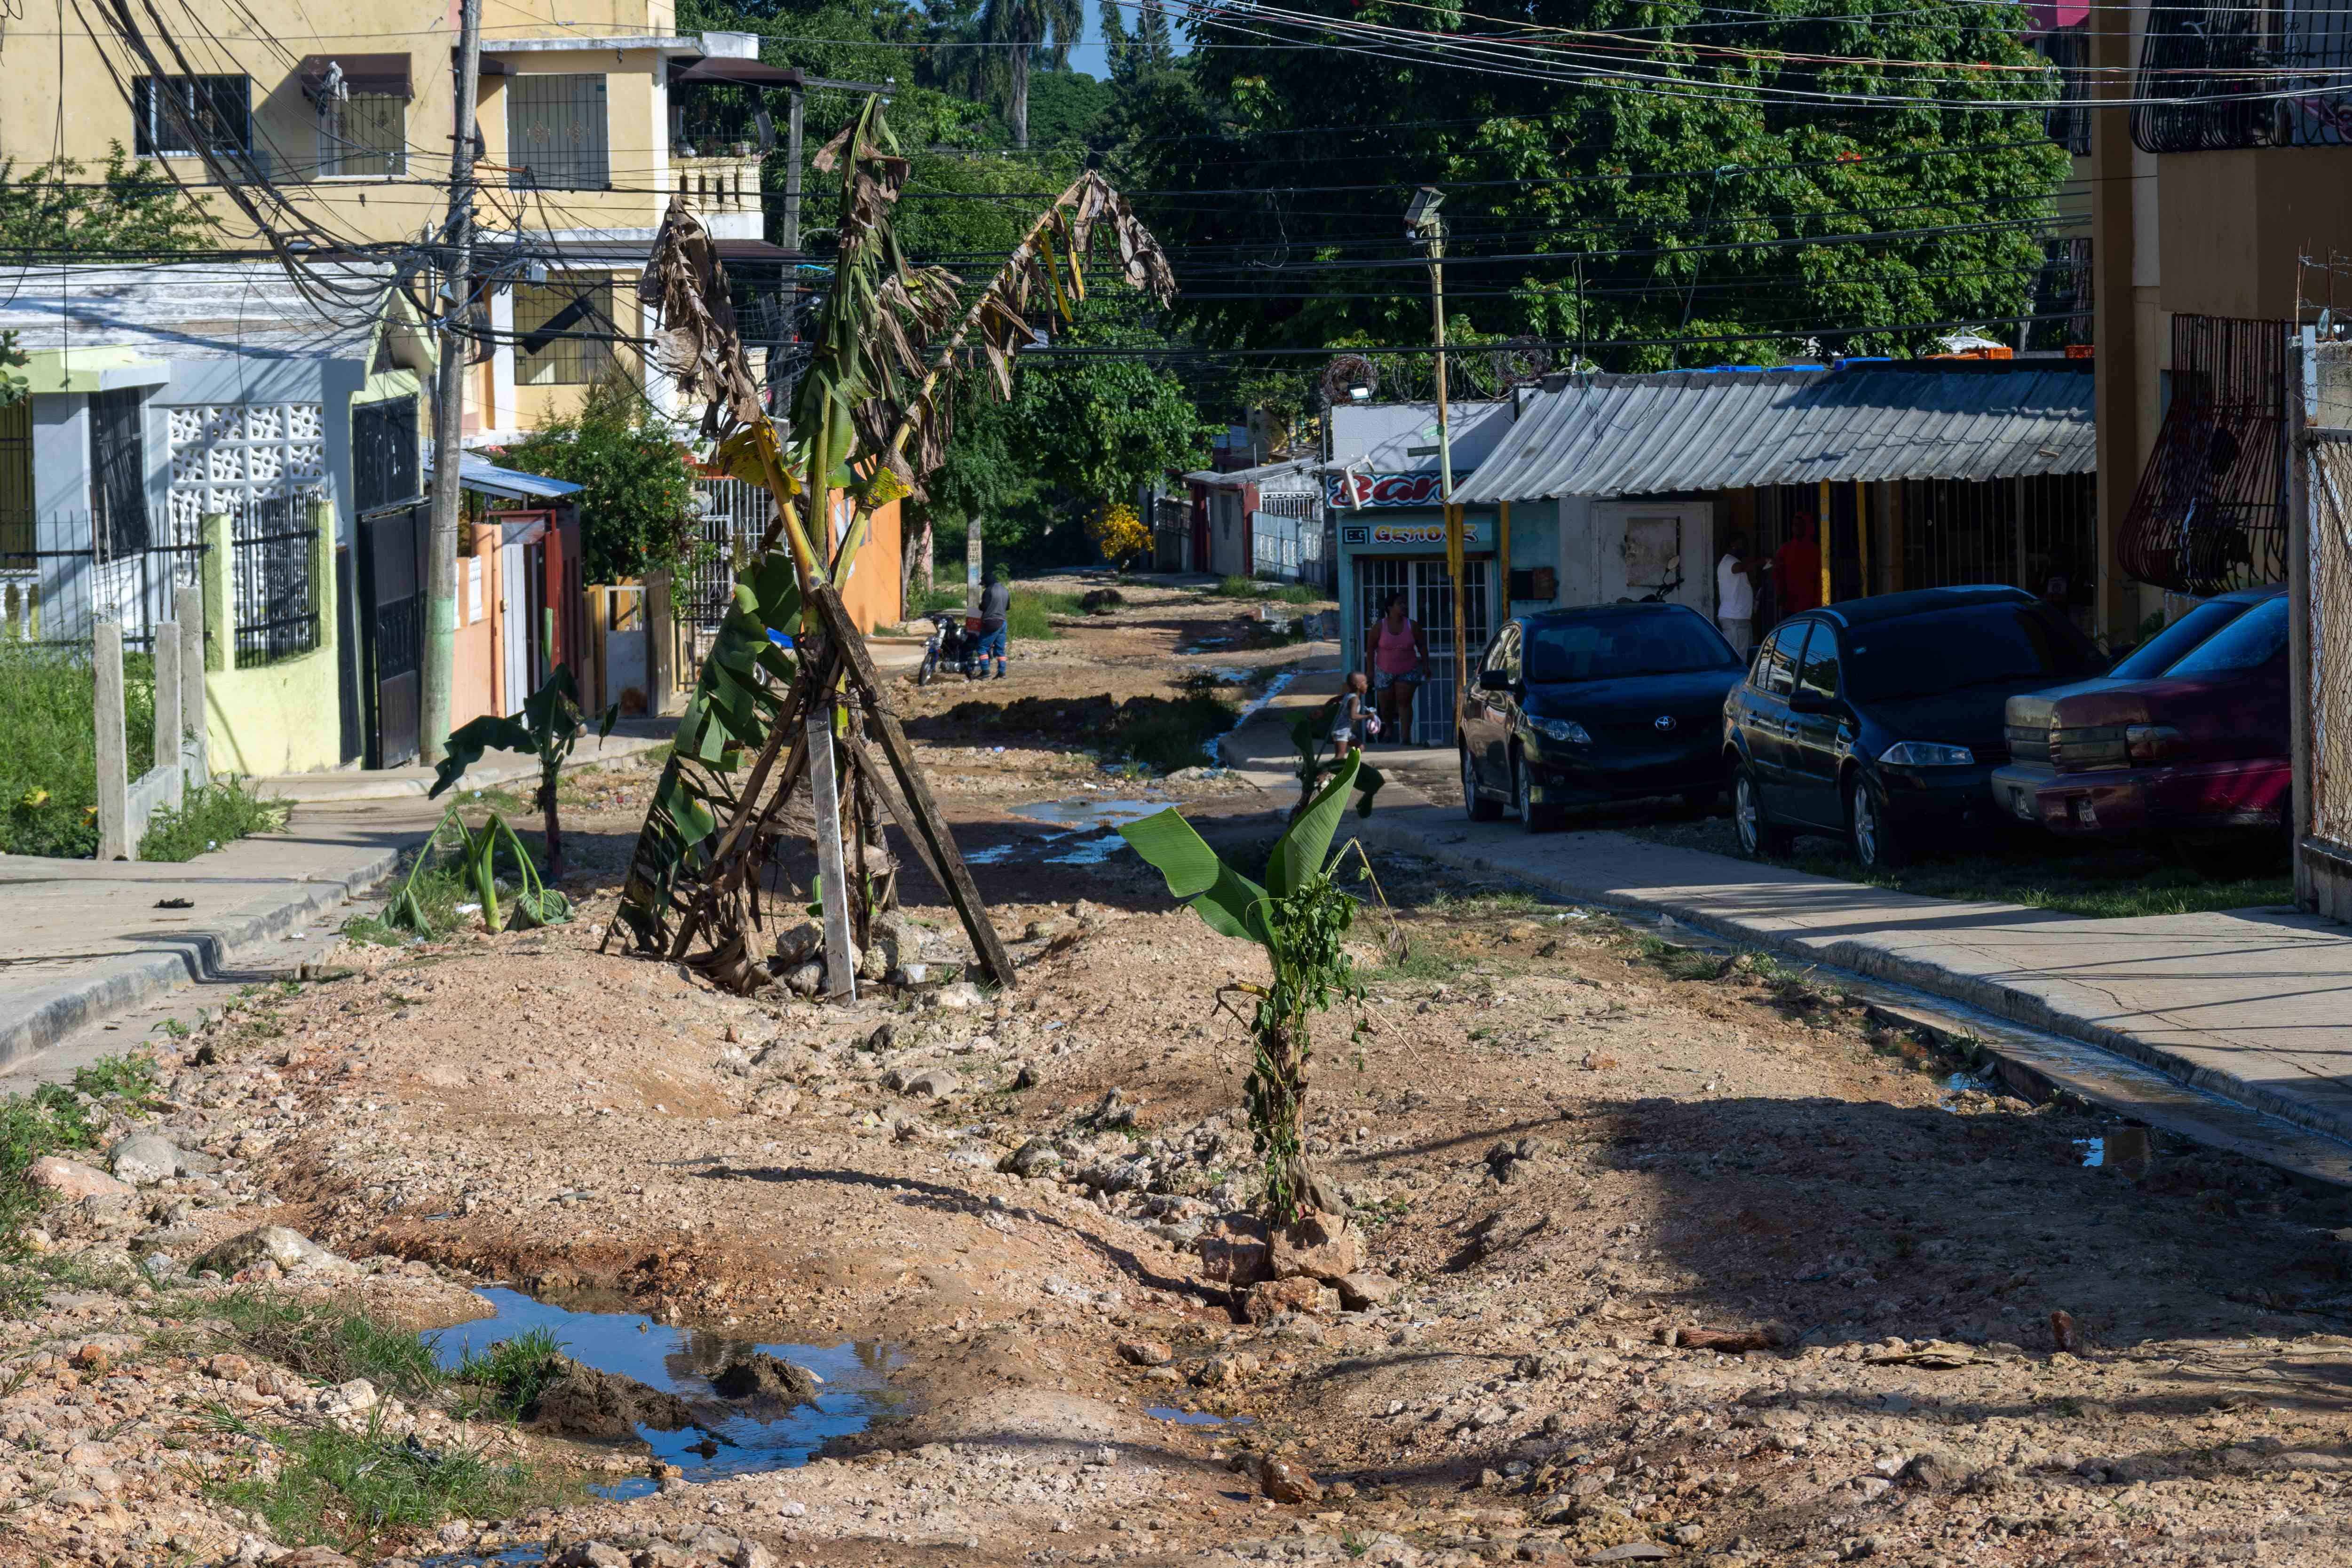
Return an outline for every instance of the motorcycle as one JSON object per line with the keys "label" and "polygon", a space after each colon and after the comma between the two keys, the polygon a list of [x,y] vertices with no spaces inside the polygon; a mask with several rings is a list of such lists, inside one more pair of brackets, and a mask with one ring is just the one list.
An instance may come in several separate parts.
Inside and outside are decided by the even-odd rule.
{"label": "motorcycle", "polygon": [[929,686],[943,670],[959,671],[968,679],[983,679],[986,665],[980,653],[981,635],[968,626],[965,616],[941,612],[927,616],[933,626],[916,678],[918,686]]}

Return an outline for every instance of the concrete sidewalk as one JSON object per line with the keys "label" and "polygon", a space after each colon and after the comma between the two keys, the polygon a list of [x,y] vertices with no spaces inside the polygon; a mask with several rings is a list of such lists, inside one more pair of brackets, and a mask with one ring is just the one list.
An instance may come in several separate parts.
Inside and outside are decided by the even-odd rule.
{"label": "concrete sidewalk", "polygon": [[[1958,902],[1907,895],[1596,829],[1528,836],[1515,823],[1471,824],[1453,797],[1451,753],[1374,751],[1370,759],[1401,780],[1358,831],[1368,847],[1421,854],[1454,868],[1510,879],[1575,901],[1672,918],[1726,940],[1844,969],[1962,1005],[2000,1020],[2094,1045],[2191,1086],[2334,1140],[2352,1144],[2352,931],[2282,908],[2101,921],[2010,904]],[[1281,799],[1296,792],[1284,752],[1271,732],[1238,731],[1230,738],[1229,763]]]}
{"label": "concrete sidewalk", "polygon": [[[426,797],[437,775],[436,769],[420,763],[385,770],[346,770],[261,777],[254,781],[257,793],[306,805]],[[676,717],[623,720],[610,735],[600,739],[592,734],[581,739],[565,768],[566,772],[625,760],[669,744],[677,726]],[[536,759],[508,752],[487,752],[464,776],[458,788],[478,789],[521,784],[535,787],[540,767]]]}

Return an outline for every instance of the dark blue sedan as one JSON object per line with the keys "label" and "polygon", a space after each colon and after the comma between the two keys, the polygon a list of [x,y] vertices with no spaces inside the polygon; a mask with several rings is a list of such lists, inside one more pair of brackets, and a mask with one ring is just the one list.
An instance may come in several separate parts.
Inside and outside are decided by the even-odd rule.
{"label": "dark blue sedan", "polygon": [[1745,673],[1741,658],[1706,618],[1679,605],[1635,603],[1549,611],[1514,619],[1500,628],[1475,674],[1458,735],[1465,812],[1474,820],[1495,820],[1507,808],[1529,833],[1556,825],[1564,806],[1676,795],[1699,810],[1712,807],[1727,780],[1720,728],[1725,699]]}

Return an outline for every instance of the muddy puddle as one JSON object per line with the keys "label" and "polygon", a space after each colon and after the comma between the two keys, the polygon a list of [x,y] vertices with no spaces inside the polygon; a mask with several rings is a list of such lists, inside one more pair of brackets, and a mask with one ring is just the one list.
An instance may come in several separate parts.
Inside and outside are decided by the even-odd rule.
{"label": "muddy puddle", "polygon": [[1255,1418],[1245,1415],[1222,1415],[1205,1411],[1188,1411],[1177,1406],[1150,1405],[1145,1407],[1145,1414],[1149,1416],[1183,1426],[1246,1426],[1255,1425]]}
{"label": "muddy puddle", "polygon": [[992,864],[1006,862],[1032,848],[1043,847],[1051,851],[1039,858],[1046,864],[1083,866],[1098,864],[1127,847],[1117,828],[1168,808],[1173,802],[1159,799],[1081,796],[1030,804],[1011,808],[1012,816],[1064,828],[1062,832],[1024,842],[1001,844],[965,854],[967,863]]}
{"label": "muddy puddle", "polygon": [[[802,1466],[828,1441],[856,1434],[902,1409],[906,1397],[887,1382],[900,1360],[894,1347],[880,1342],[847,1342],[826,1345],[761,1342],[662,1324],[637,1313],[572,1310],[541,1301],[510,1289],[492,1287],[478,1292],[495,1308],[495,1316],[453,1327],[438,1335],[435,1353],[444,1367],[457,1366],[470,1347],[477,1352],[532,1330],[546,1330],[571,1359],[597,1371],[628,1378],[684,1402],[692,1420],[678,1430],[665,1431],[636,1422],[634,1429],[660,1459],[679,1467],[689,1482]],[[817,1382],[806,1404],[755,1394],[730,1398],[720,1390],[736,1386],[728,1371],[762,1353],[814,1373]],[[593,1489],[604,1497],[625,1500],[655,1490],[652,1479],[634,1477]]]}

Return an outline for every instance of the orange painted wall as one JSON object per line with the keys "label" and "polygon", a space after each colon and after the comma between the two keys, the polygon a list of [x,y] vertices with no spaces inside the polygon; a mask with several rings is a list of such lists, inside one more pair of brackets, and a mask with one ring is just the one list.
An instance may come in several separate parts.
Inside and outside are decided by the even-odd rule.
{"label": "orange painted wall", "polygon": [[[461,526],[471,531],[478,554],[458,557],[458,625],[451,688],[451,722],[453,729],[480,716],[503,714],[496,688],[499,662],[496,631],[500,585],[498,553],[499,529],[494,525],[467,523]],[[479,599],[475,598],[471,576],[477,562],[481,573]]]}
{"label": "orange painted wall", "polygon": [[892,500],[877,510],[872,518],[870,535],[861,550],[844,598],[844,605],[862,632],[871,633],[877,624],[897,622],[904,618],[900,595],[901,531],[901,501]]}

